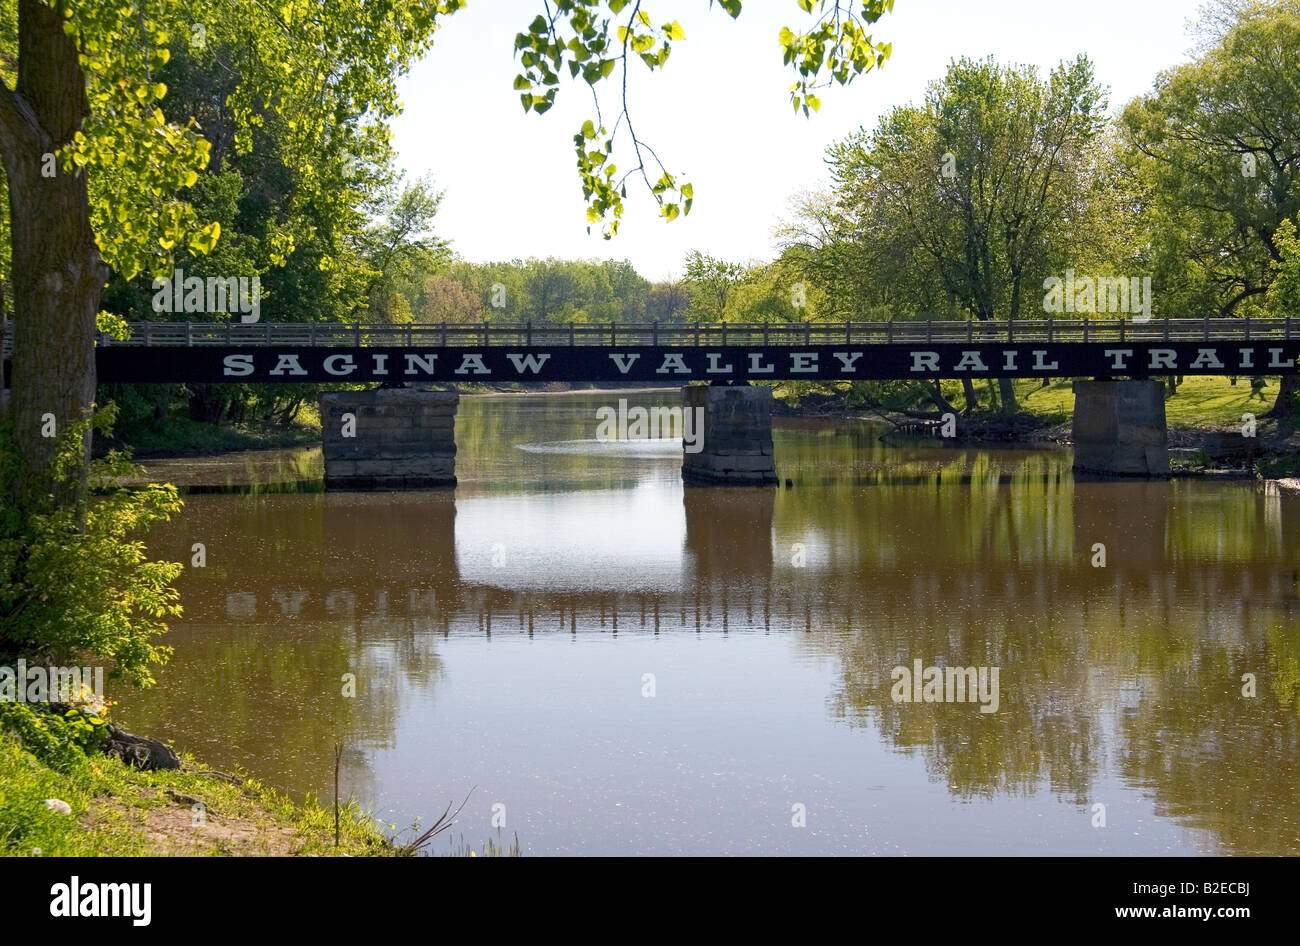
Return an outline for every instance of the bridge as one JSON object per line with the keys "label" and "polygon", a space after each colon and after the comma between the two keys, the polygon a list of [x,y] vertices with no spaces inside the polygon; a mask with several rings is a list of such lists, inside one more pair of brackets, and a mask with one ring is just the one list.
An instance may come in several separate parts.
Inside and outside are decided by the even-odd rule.
{"label": "bridge", "polygon": [[[683,385],[685,416],[700,418],[704,450],[684,455],[683,476],[690,484],[776,484],[771,438],[771,390],[751,382],[1011,378],[1089,378],[1075,383],[1075,470],[1106,475],[1164,476],[1169,472],[1163,389],[1153,378],[1171,375],[1280,375],[1300,372],[1300,325],[1291,318],[1148,319],[1119,317],[1086,319],[761,323],[438,323],[379,324],[192,322],[133,322],[126,340],[99,335],[95,362],[102,383],[379,383],[379,390],[322,395],[327,487],[347,489],[421,489],[454,485],[454,424],[457,383],[629,382]],[[408,385],[452,386],[450,391],[419,390]]]}
{"label": "bridge", "polygon": [[313,323],[132,323],[130,338],[122,342],[101,334],[96,351],[100,381],[114,383],[333,382],[426,383],[475,381],[590,382],[635,381],[875,380],[920,378],[1035,377],[1146,378],[1174,374],[1294,374],[1300,350],[1300,323],[1290,319],[1099,319],[1014,321],[936,321],[760,323],[570,323],[560,324],[428,323],[352,325]]}

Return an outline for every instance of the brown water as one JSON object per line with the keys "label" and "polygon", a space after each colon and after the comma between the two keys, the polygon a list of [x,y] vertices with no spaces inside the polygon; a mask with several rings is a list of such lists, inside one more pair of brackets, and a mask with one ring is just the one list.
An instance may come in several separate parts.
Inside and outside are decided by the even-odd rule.
{"label": "brown water", "polygon": [[[194,495],[155,551],[188,563],[193,542],[206,544],[207,568],[187,570],[181,584],[185,614],[168,635],[176,656],[150,693],[113,692],[124,727],[174,741],[220,769],[240,768],[289,791],[331,797],[334,742],[344,742],[343,788],[400,829],[473,792],[454,831],[472,845],[501,836],[534,853],[1105,854],[1300,853],[1300,496],[1237,483],[1074,483],[1067,452],[883,448],[871,424],[778,420],[775,438],[779,472],[793,490],[682,490],[679,443],[597,444],[595,411],[616,395],[465,398],[457,424],[459,488],[454,493]],[[922,665],[999,669],[997,712],[982,713],[979,703],[894,702],[892,669]],[[270,468],[318,476],[316,457],[277,458]],[[668,393],[628,395],[633,404],[677,403]],[[234,458],[227,472],[236,481],[248,460]],[[356,675],[356,696],[344,696],[345,674]],[[1105,545],[1106,567],[1093,567],[1097,544]],[[1243,674],[1254,674],[1254,696],[1243,695]]]}

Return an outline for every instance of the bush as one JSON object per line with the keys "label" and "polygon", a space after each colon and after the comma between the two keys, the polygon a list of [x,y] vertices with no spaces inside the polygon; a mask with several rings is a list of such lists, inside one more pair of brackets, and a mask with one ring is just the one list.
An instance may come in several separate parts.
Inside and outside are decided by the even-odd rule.
{"label": "bush", "polygon": [[165,618],[179,616],[178,592],[171,586],[183,567],[178,563],[150,561],[141,537],[152,525],[170,518],[182,505],[174,486],[153,485],[136,491],[115,487],[114,478],[140,472],[118,451],[89,464],[90,491],[72,490],[79,498],[71,503],[62,498],[84,473],[83,447],[88,426],[107,431],[114,417],[113,409],[103,409],[89,420],[65,427],[51,461],[48,493],[19,488],[20,460],[9,423],[0,428],[0,492],[5,500],[0,509],[0,656],[42,658],[69,664],[88,657],[115,663],[115,672],[142,686],[153,682],[151,668],[166,661],[171,650],[154,642],[166,629]]}
{"label": "bush", "polygon": [[99,716],[73,708],[66,710],[61,717],[48,709],[39,709],[30,704],[13,702],[0,702],[0,735],[6,730],[16,735],[26,749],[51,768],[60,771],[67,771],[84,761],[88,752],[97,749],[109,737],[109,724]]}

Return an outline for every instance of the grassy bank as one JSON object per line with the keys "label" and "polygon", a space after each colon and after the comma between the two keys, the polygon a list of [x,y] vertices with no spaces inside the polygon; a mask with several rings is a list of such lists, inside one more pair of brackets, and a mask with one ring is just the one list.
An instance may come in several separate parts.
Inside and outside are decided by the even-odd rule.
{"label": "grassy bank", "polygon": [[[1278,380],[1270,377],[1268,386],[1257,393],[1252,390],[1248,379],[1239,379],[1235,385],[1227,377],[1187,377],[1166,402],[1167,423],[1171,429],[1214,430],[1241,429],[1244,414],[1253,414],[1258,421],[1274,406]],[[1046,385],[1031,379],[1018,379],[1014,382],[1019,413],[1039,418],[1043,427],[1069,422],[1074,406],[1073,382],[1069,378],[1053,380]],[[826,385],[786,382],[775,386],[774,395],[792,406],[809,401],[812,413],[842,414],[846,411],[858,413],[857,409],[845,406],[842,398],[850,396],[849,405],[853,402],[847,385]],[[887,404],[880,409],[887,413],[908,407],[930,414],[935,412],[934,404],[912,392],[910,403]],[[954,381],[943,381],[943,393],[959,412],[966,408],[961,385]],[[991,408],[987,384],[981,383],[976,386],[981,414],[997,415]]]}
{"label": "grassy bank", "polygon": [[[1179,386],[1175,394],[1166,400],[1166,421],[1171,428],[1219,429],[1241,429],[1243,415],[1248,413],[1260,417],[1272,408],[1277,394],[1277,378],[1269,379],[1269,385],[1257,394],[1252,390],[1248,379],[1242,378],[1234,385],[1226,377],[1187,377]],[[1061,379],[1041,388],[1041,382],[1017,381],[1017,395],[1022,410],[1041,415],[1072,414],[1074,399],[1070,379]]]}
{"label": "grassy bank", "polygon": [[332,804],[322,805],[314,797],[298,802],[252,779],[211,770],[189,756],[181,755],[181,769],[144,771],[98,751],[96,733],[104,728],[102,719],[76,713],[66,719],[37,706],[0,702],[0,856],[404,856],[425,851],[456,856],[520,856],[519,842],[489,841],[478,851],[448,830],[455,824],[455,812],[436,821],[426,835],[419,823],[395,839],[386,832],[398,828],[375,820],[355,801],[340,807],[337,828]]}
{"label": "grassy bank", "polygon": [[[400,851],[355,804],[341,811],[339,847],[334,847],[334,813],[311,800],[298,804],[251,779],[215,774],[187,757],[181,770],[145,772],[129,766],[115,758],[70,747],[56,753],[35,749],[11,729],[0,730],[0,853],[6,856],[309,855],[392,856]],[[64,802],[71,810],[70,815],[46,804],[48,799]]]}

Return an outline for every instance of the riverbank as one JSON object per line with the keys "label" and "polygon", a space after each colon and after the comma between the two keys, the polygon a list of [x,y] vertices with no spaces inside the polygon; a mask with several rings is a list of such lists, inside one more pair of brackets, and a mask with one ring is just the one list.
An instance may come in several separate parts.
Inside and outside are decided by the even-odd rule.
{"label": "riverbank", "polygon": [[396,856],[403,852],[358,805],[352,802],[340,810],[338,846],[334,842],[334,814],[311,798],[298,803],[253,779],[215,772],[188,756],[181,756],[181,769],[144,771],[112,757],[65,742],[55,727],[43,730],[39,713],[23,714],[21,728],[0,725],[0,856]]}
{"label": "riverbank", "polygon": [[[1265,416],[1274,404],[1277,380],[1270,378],[1268,387],[1256,392],[1245,377],[1233,384],[1230,378],[1188,376],[1166,402],[1169,447],[1175,476],[1265,476],[1286,486],[1300,476],[1300,428]],[[1017,413],[988,412],[959,418],[957,435],[944,441],[954,446],[1070,445],[1074,398],[1071,379],[1062,379],[1046,385],[1033,381],[1016,381]],[[894,428],[885,438],[901,441],[917,435],[924,426],[937,424],[941,415],[937,410],[907,411],[867,408],[849,404],[843,396],[814,393],[795,399],[778,388],[778,416],[820,417],[878,421]]]}
{"label": "riverbank", "polygon": [[319,423],[313,407],[310,413],[300,412],[298,421],[288,424],[263,424],[236,426],[217,426],[180,417],[169,418],[165,422],[133,431],[129,443],[116,437],[106,440],[97,438],[94,453],[102,456],[107,450],[128,448],[135,457],[152,459],[201,457],[260,450],[318,445],[320,441]]}

